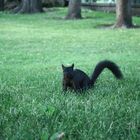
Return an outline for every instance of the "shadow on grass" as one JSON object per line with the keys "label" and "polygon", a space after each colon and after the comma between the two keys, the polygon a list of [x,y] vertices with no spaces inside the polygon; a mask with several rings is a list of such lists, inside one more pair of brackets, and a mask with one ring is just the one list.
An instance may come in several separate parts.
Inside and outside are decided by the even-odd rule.
{"label": "shadow on grass", "polygon": [[135,25],[131,28],[137,28],[135,29],[140,28],[140,25]]}
{"label": "shadow on grass", "polygon": [[55,20],[65,20],[65,18],[63,17],[49,17],[51,18],[47,17],[44,19]]}
{"label": "shadow on grass", "polygon": [[[100,24],[95,26],[97,27],[95,28],[104,29],[116,29],[118,28],[114,28],[114,24]],[[126,29],[140,29],[140,25],[133,25],[132,27]],[[121,27],[119,28],[125,29],[127,28]]]}
{"label": "shadow on grass", "polygon": [[99,24],[95,26],[97,27],[95,28],[104,29],[112,29],[112,28],[114,24]]}
{"label": "shadow on grass", "polygon": [[46,12],[50,12],[61,11],[61,8],[60,8],[54,7],[56,8],[43,8],[43,11]]}

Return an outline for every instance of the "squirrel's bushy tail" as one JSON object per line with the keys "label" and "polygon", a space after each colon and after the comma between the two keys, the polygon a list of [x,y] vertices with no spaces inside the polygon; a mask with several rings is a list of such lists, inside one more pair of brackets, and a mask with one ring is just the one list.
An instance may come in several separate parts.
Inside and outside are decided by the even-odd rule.
{"label": "squirrel's bushy tail", "polygon": [[103,60],[105,61],[102,61],[97,64],[91,77],[91,85],[94,85],[95,82],[101,73],[105,68],[107,68],[114,74],[117,79],[119,79],[123,78],[122,72],[121,72],[119,68],[115,63],[108,60]]}

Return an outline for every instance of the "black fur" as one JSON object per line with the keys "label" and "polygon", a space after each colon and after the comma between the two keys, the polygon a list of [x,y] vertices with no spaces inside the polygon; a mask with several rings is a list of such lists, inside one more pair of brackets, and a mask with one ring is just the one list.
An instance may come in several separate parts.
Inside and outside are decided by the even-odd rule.
{"label": "black fur", "polygon": [[123,78],[123,76],[118,66],[113,62],[106,60],[99,62],[96,66],[92,75],[90,79],[87,74],[84,72],[78,69],[74,69],[74,64],[70,65],[72,66],[66,67],[62,64],[63,74],[63,90],[65,90],[65,91],[69,88],[74,89],[76,91],[85,90],[89,88],[94,85],[95,82],[101,73],[105,68],[108,68],[114,75],[117,79],[119,79]]}

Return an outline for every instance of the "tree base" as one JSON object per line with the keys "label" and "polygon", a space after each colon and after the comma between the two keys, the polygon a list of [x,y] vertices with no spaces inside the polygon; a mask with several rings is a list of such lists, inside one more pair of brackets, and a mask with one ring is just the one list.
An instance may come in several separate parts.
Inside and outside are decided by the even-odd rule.
{"label": "tree base", "polygon": [[67,19],[82,19],[82,17],[80,13],[78,14],[74,13],[70,13],[64,18]]}
{"label": "tree base", "polygon": [[41,6],[41,1],[39,0],[22,0],[21,4],[12,11],[15,13],[38,13],[43,12],[42,5]]}
{"label": "tree base", "polygon": [[65,18],[66,19],[72,19],[70,20],[75,19],[82,19],[81,12],[81,0],[71,0],[69,1],[68,12]]}
{"label": "tree base", "polygon": [[122,28],[126,29],[128,28],[132,28],[135,27],[131,24],[132,25],[121,23],[123,24],[117,23],[113,25],[112,28]]}
{"label": "tree base", "polygon": [[0,11],[4,11],[4,0],[0,0]]}
{"label": "tree base", "polygon": [[39,9],[41,10],[35,8],[35,9],[30,10],[32,9],[26,9],[20,6],[18,7],[16,7],[13,11],[13,13],[18,14],[19,13],[24,14],[28,13],[32,14],[35,13],[39,13],[43,12],[43,9]]}
{"label": "tree base", "polygon": [[70,20],[82,19],[82,16],[80,15],[70,14],[72,15],[68,15],[64,18],[67,20],[69,19]]}

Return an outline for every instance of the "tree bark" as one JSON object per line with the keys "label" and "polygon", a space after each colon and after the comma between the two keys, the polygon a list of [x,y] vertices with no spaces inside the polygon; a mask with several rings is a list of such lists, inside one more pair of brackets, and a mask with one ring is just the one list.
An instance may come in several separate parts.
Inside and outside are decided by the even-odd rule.
{"label": "tree bark", "polygon": [[120,27],[125,28],[129,28],[133,26],[132,20],[131,5],[131,0],[117,0],[116,7],[116,18],[117,20],[114,26],[114,28],[122,28]]}
{"label": "tree bark", "polygon": [[4,0],[0,0],[0,11],[3,11],[4,9]]}
{"label": "tree bark", "polygon": [[18,13],[36,13],[44,11],[42,9],[42,4],[41,0],[22,0],[21,4],[13,10],[15,11],[13,12]]}
{"label": "tree bark", "polygon": [[69,1],[68,12],[65,18],[66,19],[81,19],[82,18],[81,13],[81,0],[71,0]]}

